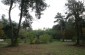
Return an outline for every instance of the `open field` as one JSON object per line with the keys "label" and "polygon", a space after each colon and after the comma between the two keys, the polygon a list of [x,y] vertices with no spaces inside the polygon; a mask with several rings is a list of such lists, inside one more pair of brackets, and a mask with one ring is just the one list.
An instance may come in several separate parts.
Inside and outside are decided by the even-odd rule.
{"label": "open field", "polygon": [[85,47],[79,47],[68,45],[72,43],[66,42],[52,42],[54,43],[44,44],[37,44],[29,45],[27,44],[21,45],[17,47],[2,47],[1,45],[0,50],[0,55],[85,55]]}

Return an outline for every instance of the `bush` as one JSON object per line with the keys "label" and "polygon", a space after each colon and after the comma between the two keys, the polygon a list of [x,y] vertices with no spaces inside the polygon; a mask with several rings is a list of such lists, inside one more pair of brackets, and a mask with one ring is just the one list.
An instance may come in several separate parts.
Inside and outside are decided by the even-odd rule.
{"label": "bush", "polygon": [[52,39],[51,35],[45,34],[44,34],[39,37],[40,43],[48,43],[52,41]]}
{"label": "bush", "polygon": [[29,32],[27,36],[28,36],[29,43],[31,44],[35,44],[36,40],[36,36],[34,32]]}
{"label": "bush", "polygon": [[45,35],[45,33],[32,31],[27,32],[23,30],[20,32],[20,38],[22,38],[22,40],[26,41],[23,43],[36,44],[47,43],[52,41],[52,36],[51,35],[46,33]]}

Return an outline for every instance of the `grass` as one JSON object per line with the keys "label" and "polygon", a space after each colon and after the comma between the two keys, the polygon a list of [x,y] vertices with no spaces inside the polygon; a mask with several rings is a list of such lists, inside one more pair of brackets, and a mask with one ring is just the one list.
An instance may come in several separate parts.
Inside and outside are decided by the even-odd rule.
{"label": "grass", "polygon": [[[73,43],[67,42],[57,42],[59,41],[47,44],[30,44],[32,45],[26,44],[20,45],[17,47],[4,47],[0,46],[0,55],[85,55],[85,47],[78,47],[70,45],[71,44]],[[4,44],[4,46],[5,46],[5,45]]]}

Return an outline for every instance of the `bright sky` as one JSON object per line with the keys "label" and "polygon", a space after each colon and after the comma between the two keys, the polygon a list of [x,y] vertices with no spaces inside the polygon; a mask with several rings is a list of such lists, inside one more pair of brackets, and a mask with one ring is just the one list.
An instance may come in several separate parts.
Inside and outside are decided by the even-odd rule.
{"label": "bright sky", "polygon": [[[47,8],[43,13],[44,13],[41,17],[41,19],[37,20],[39,19],[34,18],[32,26],[33,29],[39,29],[48,28],[52,28],[53,26],[54,24],[55,26],[54,22],[55,18],[54,18],[57,13],[58,12],[65,13],[66,9],[65,4],[67,1],[68,0],[46,0],[46,3],[51,6]],[[12,11],[11,17],[12,15],[12,20],[18,22],[19,20],[19,12],[18,8],[14,8]],[[4,5],[0,2],[0,17],[2,14],[6,14],[7,19],[8,17],[8,8],[10,8]],[[35,13],[31,14],[34,15],[34,14]],[[0,1],[1,1],[2,0],[0,0]]]}

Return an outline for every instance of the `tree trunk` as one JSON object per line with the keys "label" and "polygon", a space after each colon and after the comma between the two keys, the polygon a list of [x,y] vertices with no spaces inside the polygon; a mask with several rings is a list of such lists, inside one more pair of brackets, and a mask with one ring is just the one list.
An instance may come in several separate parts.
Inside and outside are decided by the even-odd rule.
{"label": "tree trunk", "polygon": [[84,41],[83,35],[82,24],[82,18],[81,16],[80,25],[80,35],[82,42],[83,45],[83,39]]}
{"label": "tree trunk", "polygon": [[61,30],[62,42],[64,42],[64,37],[63,33],[64,31],[62,27],[61,26]]}
{"label": "tree trunk", "polygon": [[76,45],[80,45],[80,32],[79,28],[80,30],[79,25],[79,19],[78,21],[79,18],[80,17],[76,18],[75,23],[76,23],[76,27],[77,37]]}
{"label": "tree trunk", "polygon": [[13,0],[11,0],[10,6],[9,9],[9,19],[11,30],[11,45],[14,45],[14,41],[13,34],[13,27],[11,17],[11,12],[13,4]]}
{"label": "tree trunk", "polygon": [[17,44],[19,34],[21,22],[22,18],[23,10],[23,0],[21,0],[21,9],[20,18],[17,31],[15,39],[15,44],[18,45],[18,42]]}

